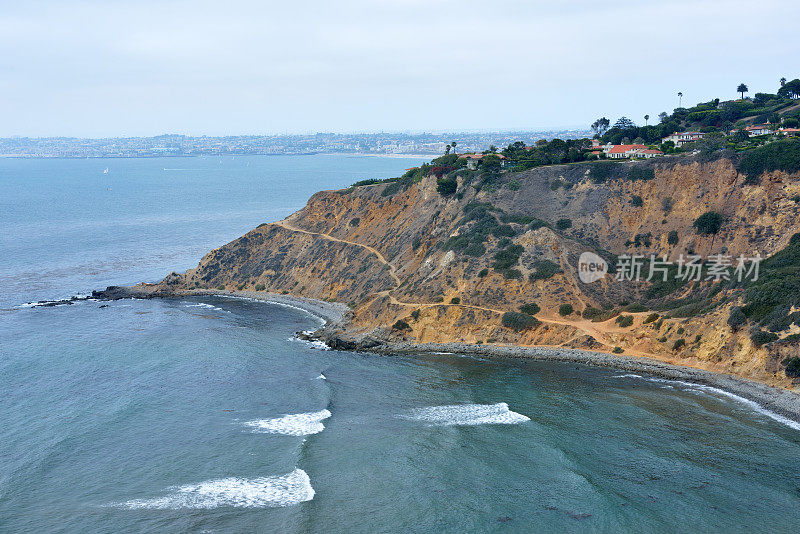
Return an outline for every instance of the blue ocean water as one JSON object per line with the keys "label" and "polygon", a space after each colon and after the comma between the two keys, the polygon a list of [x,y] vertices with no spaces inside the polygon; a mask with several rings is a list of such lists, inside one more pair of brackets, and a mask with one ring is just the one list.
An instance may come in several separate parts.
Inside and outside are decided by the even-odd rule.
{"label": "blue ocean water", "polygon": [[64,297],[108,285],[157,280],[170,271],[193,267],[203,254],[262,222],[279,219],[300,207],[315,190],[345,186],[362,178],[395,176],[417,160],[312,156],[307,157],[173,158],[157,160],[0,160],[0,442],[0,532],[328,532],[447,531],[570,532],[599,531],[794,532],[800,521],[800,431],[712,389],[589,367],[553,363],[475,359],[450,355],[386,356],[321,350],[294,337],[296,331],[316,328],[319,319],[289,307],[221,297],[138,301],[86,302],[49,308],[19,307],[23,302]]}

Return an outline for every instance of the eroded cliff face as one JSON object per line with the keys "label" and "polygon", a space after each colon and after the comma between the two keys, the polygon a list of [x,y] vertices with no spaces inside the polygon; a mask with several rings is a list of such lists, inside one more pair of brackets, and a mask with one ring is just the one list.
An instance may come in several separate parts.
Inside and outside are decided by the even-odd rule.
{"label": "eroded cliff face", "polygon": [[[477,188],[460,178],[457,193],[447,198],[438,193],[434,176],[387,196],[385,184],[316,193],[302,210],[277,223],[266,224],[205,256],[197,268],[161,282],[171,289],[210,288],[260,290],[342,302],[351,306],[354,315],[342,334],[432,342],[506,343],[588,348],[609,351],[617,347],[632,355],[645,355],[676,363],[749,377],[775,385],[791,386],[778,362],[798,346],[775,349],[754,347],[746,332],[732,330],[726,323],[733,300],[692,318],[664,318],[644,323],[650,312],[629,313],[634,325],[622,327],[612,317],[595,323],[579,314],[588,307],[607,310],[640,300],[646,286],[616,281],[612,275],[592,284],[583,284],[577,276],[577,259],[582,252],[677,256],[690,250],[702,255],[770,255],[781,249],[800,228],[800,205],[791,197],[800,194],[800,176],[777,172],[763,176],[761,185],[749,186],[727,158],[706,163],[682,159],[664,163],[628,164],[655,168],[654,180],[631,181],[616,177],[598,185],[585,165],[553,166],[520,173],[505,173],[490,187]],[[533,301],[540,306],[539,325],[519,332],[502,326],[501,315]],[[712,210],[724,214],[726,221],[717,236],[699,236],[691,226],[700,214]],[[502,250],[520,252],[510,269],[497,269],[495,255]],[[493,216],[502,230],[481,230],[476,205],[484,221]],[[545,260],[561,271],[538,276]],[[563,316],[558,311],[561,304],[570,304],[576,312]],[[670,231],[678,232],[678,244],[670,245],[666,238]],[[558,230],[558,219],[570,219],[572,227]],[[452,245],[459,241],[475,243],[470,249]],[[686,341],[683,347],[673,348],[678,338]],[[533,217],[549,224],[530,224]]]}

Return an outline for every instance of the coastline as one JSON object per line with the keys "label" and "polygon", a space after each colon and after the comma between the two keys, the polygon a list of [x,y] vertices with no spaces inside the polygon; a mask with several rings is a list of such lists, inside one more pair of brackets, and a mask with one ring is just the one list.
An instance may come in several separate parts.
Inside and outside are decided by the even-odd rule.
{"label": "coastline", "polygon": [[776,388],[763,383],[732,375],[672,364],[649,358],[621,355],[576,349],[528,346],[472,344],[455,342],[447,343],[429,343],[395,342],[363,336],[357,341],[342,330],[350,316],[350,308],[344,304],[284,294],[250,291],[237,291],[202,289],[164,292],[150,283],[126,288],[112,286],[103,291],[94,291],[92,297],[113,300],[123,298],[165,298],[187,296],[209,296],[242,298],[292,307],[320,318],[325,324],[308,338],[326,343],[336,350],[390,354],[446,353],[465,356],[480,356],[501,359],[522,359],[538,361],[553,361],[614,369],[627,372],[642,373],[659,378],[690,383],[718,389],[735,400],[752,403],[751,407],[800,431],[800,395],[789,390]]}

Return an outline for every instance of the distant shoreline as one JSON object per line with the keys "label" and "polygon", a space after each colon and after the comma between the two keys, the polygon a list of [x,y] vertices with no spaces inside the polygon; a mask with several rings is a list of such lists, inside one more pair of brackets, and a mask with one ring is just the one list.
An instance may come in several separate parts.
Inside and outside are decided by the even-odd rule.
{"label": "distant shoreline", "polygon": [[174,154],[152,155],[125,155],[117,156],[113,155],[95,156],[42,156],[1,154],[0,159],[17,160],[91,160],[114,159],[148,159],[171,158],[206,158],[229,157],[283,157],[292,156],[299,157],[320,155],[325,156],[375,157],[389,158],[432,159],[441,154],[407,154],[357,153],[309,152],[310,153],[288,154],[216,154]]}

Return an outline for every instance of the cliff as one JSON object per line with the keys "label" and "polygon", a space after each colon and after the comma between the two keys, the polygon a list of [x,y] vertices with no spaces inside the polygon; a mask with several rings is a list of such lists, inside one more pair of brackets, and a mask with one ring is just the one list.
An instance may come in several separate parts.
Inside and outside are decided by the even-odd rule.
{"label": "cliff", "polygon": [[[735,158],[671,158],[637,163],[560,165],[488,176],[462,169],[448,175],[458,183],[453,194],[442,195],[437,176],[316,193],[304,209],[279,222],[263,224],[242,237],[207,254],[196,269],[167,277],[158,287],[167,292],[207,289],[266,291],[345,303],[353,310],[349,321],[329,327],[328,336],[357,343],[364,339],[558,346],[617,352],[746,377],[787,388],[796,385],[784,372],[785,358],[800,354],[799,327],[791,319],[763,345],[752,341],[756,318],[734,328],[728,325],[732,311],[753,298],[746,285],[703,281],[677,286],[615,279],[613,274],[588,285],[578,278],[578,257],[590,250],[614,264],[620,254],[656,255],[676,259],[682,254],[770,257],[789,246],[791,236],[800,231],[800,173],[770,172],[752,185],[737,171]],[[703,235],[693,226],[699,215],[711,211],[721,214],[724,221],[716,234]],[[526,314],[508,314],[531,302]],[[793,306],[784,314],[792,318]]]}

